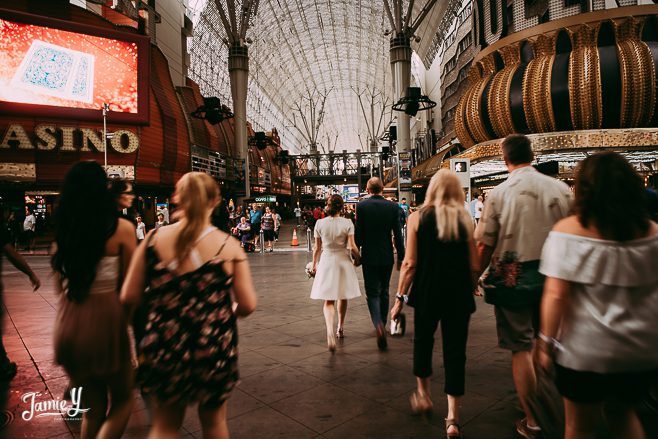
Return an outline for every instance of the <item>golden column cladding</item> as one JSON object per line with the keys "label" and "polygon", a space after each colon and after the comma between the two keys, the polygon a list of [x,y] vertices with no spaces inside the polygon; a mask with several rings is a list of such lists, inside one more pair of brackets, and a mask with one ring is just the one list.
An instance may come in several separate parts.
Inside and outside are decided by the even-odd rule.
{"label": "golden column cladding", "polygon": [[466,122],[470,132],[477,143],[492,139],[486,129],[482,119],[482,115],[480,110],[482,101],[482,95],[487,85],[495,72],[495,63],[493,53],[478,62],[482,72],[482,76],[471,88],[472,92],[469,94],[468,99],[465,104],[466,118]]}
{"label": "golden column cladding", "polygon": [[569,61],[568,80],[568,85],[570,100],[571,118],[574,129],[597,129],[601,127],[603,119],[600,63],[597,45],[597,40],[600,23],[588,24],[567,28],[572,44],[572,49]]}
{"label": "golden column cladding", "polygon": [[522,86],[523,102],[527,124],[531,132],[546,132],[555,131],[556,125],[552,107],[551,86],[552,69],[555,57],[555,44],[558,33],[554,32],[546,35],[538,35],[532,43],[535,57],[529,62],[524,75]]}
{"label": "golden column cladding", "polygon": [[461,144],[466,148],[473,146],[475,143],[466,125],[466,119],[465,112],[467,107],[467,103],[475,87],[475,85],[480,78],[478,71],[477,65],[470,67],[468,78],[469,86],[460,99],[456,107],[455,118],[455,132]]}
{"label": "golden column cladding", "polygon": [[644,24],[645,18],[630,17],[626,19],[613,20],[620,71],[621,81],[621,99],[620,126],[624,128],[648,126],[652,118],[656,102],[656,71],[651,52],[647,44],[640,40],[641,32]]}
{"label": "golden column cladding", "polygon": [[488,94],[488,112],[491,123],[495,132],[498,137],[504,137],[516,131],[513,123],[510,104],[510,90],[513,76],[520,65],[520,43],[515,43],[502,48],[498,51],[504,62],[505,67],[493,76]]}

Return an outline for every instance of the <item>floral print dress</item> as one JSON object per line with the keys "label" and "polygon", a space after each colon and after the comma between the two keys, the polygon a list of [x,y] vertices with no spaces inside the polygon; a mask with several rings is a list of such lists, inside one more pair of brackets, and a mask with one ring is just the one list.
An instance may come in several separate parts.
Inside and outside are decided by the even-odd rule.
{"label": "floral print dress", "polygon": [[218,407],[226,400],[239,379],[236,317],[232,310],[231,288],[233,279],[224,270],[224,261],[219,256],[226,242],[221,247],[216,256],[193,271],[182,274],[175,273],[159,257],[150,241],[146,249],[148,287],[144,295],[144,302],[148,315],[144,336],[139,345],[139,362],[138,379],[144,392],[151,395],[168,404],[191,404],[197,402],[206,407]]}

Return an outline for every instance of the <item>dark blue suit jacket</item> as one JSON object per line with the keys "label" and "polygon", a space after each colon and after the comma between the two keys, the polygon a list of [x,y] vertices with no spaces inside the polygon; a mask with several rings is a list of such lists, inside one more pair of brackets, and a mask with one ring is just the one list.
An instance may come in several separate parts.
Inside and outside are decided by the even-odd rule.
{"label": "dark blue suit jacket", "polygon": [[393,234],[399,262],[404,258],[405,250],[400,225],[398,204],[385,199],[381,196],[372,196],[357,204],[356,211],[356,222],[355,239],[357,244],[362,250],[362,261],[363,265],[385,266],[392,265],[394,261],[391,235]]}

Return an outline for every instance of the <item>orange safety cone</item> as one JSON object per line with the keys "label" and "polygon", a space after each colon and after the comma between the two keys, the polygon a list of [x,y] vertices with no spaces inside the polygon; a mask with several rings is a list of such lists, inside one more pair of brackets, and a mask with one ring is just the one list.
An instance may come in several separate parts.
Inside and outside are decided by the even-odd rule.
{"label": "orange safety cone", "polygon": [[296,227],[294,227],[293,230],[293,232],[291,246],[299,246],[299,243],[297,235]]}

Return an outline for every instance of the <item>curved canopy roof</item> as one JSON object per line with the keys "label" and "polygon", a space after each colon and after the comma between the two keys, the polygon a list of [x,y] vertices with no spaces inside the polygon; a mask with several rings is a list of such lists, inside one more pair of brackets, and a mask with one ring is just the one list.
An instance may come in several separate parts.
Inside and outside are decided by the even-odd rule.
{"label": "curved canopy roof", "polygon": [[[366,149],[369,136],[365,118],[356,93],[361,93],[363,97],[375,95],[375,128],[380,118],[382,102],[393,103],[391,72],[389,56],[389,37],[384,34],[390,27],[383,0],[261,0],[246,37],[254,42],[249,47],[250,72],[247,114],[258,130],[268,130],[276,126],[285,147],[304,152],[309,142],[308,132],[321,121],[317,139],[321,150]],[[232,102],[227,67],[228,50],[225,44],[226,34],[214,0],[190,0],[190,6],[195,27],[193,37],[188,45],[191,57],[190,76],[199,84],[203,94],[218,96],[230,106]],[[438,0],[416,33],[420,40],[413,43],[413,48],[428,67],[440,41],[440,29],[449,9],[462,1]],[[215,0],[226,8],[234,6],[239,12],[243,0]],[[413,1],[413,19],[417,16],[428,0]],[[369,124],[372,117],[368,98],[363,103]],[[390,118],[390,108],[381,127],[382,131]],[[310,107],[315,108],[315,118],[311,116]],[[409,0],[405,0],[403,10],[407,9]]]}

